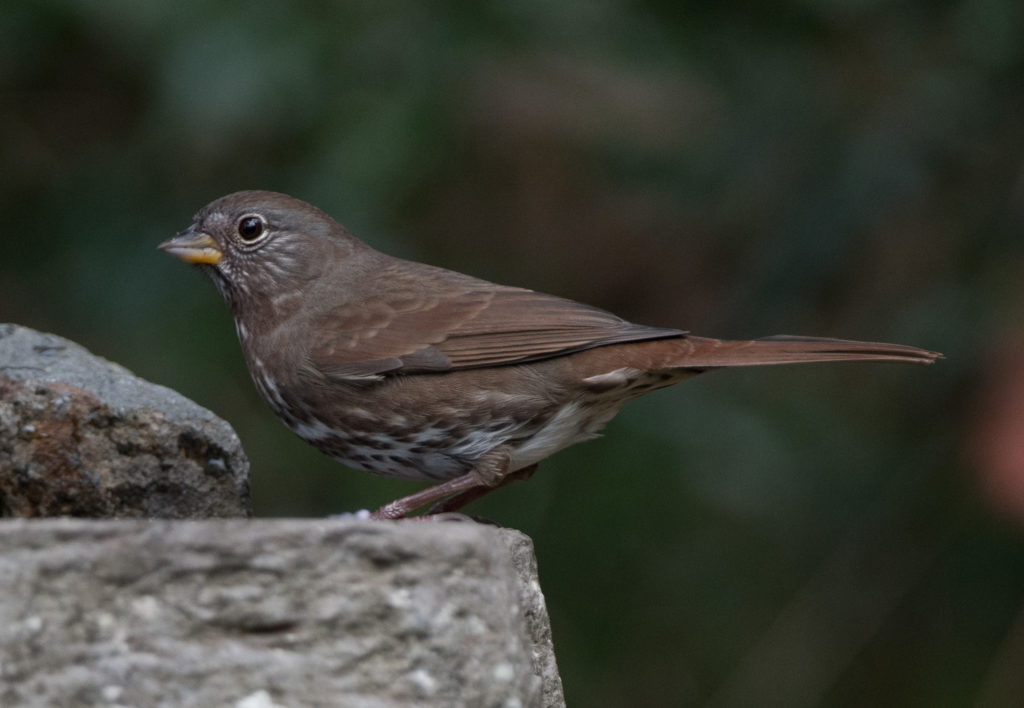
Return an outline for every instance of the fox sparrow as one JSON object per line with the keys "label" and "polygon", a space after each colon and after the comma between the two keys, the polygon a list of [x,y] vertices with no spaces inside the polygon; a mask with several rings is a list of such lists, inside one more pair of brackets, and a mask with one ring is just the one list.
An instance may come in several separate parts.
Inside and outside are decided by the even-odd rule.
{"label": "fox sparrow", "polygon": [[494,284],[459,273],[384,255],[358,240],[324,212],[291,196],[263,191],[244,191],[225,196],[200,210],[189,228],[160,245],[162,250],[198,266],[210,276],[231,309],[243,352],[256,387],[277,415],[299,437],[347,465],[386,476],[434,482],[434,486],[381,507],[374,516],[397,519],[433,502],[433,510],[452,510],[513,479],[528,477],[542,459],[572,444],[594,437],[626,401],[713,368],[850,360],[930,363],[941,355],[909,346],[806,337],[778,336],[746,341],[728,341],[692,336],[683,331],[636,325],[599,309],[525,289]]}

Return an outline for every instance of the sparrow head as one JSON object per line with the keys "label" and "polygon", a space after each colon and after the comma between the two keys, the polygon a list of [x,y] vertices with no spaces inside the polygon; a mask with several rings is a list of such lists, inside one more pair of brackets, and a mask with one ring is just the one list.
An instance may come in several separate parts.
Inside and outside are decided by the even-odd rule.
{"label": "sparrow head", "polygon": [[311,205],[287,195],[264,191],[242,191],[225,196],[207,205],[196,214],[190,227],[159,245],[160,249],[197,266],[209,275],[236,315],[248,309],[272,307],[304,291],[325,272],[329,263],[344,263],[358,252],[370,249],[347,233],[344,228],[328,215]]}

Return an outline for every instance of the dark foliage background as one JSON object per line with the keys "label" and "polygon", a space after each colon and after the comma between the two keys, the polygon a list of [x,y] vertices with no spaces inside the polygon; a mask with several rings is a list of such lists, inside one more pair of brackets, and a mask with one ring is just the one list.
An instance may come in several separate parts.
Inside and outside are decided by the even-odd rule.
{"label": "dark foliage background", "polygon": [[0,6],[1,159],[0,318],[69,337],[153,380],[176,388],[233,422],[252,460],[258,514],[315,515],[375,506],[413,488],[345,470],[288,434],[258,398],[245,370],[226,309],[202,277],[154,249],[212,198],[242,188],[278,189],[316,203],[382,250],[585,301],[642,322],[730,338],[788,332],[897,341],[943,350],[949,359],[930,369],[864,365],[737,371],[709,375],[630,405],[603,439],[559,454],[530,483],[505,489],[473,510],[534,536],[569,704],[613,706],[1011,706],[1024,694],[1024,545],[1024,286],[1024,16],[1016,0],[692,2],[176,2],[15,2]]}

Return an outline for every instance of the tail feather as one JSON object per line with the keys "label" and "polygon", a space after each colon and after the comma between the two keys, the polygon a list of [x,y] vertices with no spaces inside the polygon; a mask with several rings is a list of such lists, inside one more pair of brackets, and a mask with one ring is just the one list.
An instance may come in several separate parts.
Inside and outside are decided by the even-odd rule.
{"label": "tail feather", "polygon": [[780,335],[751,340],[720,340],[686,335],[679,343],[684,350],[676,367],[700,369],[726,367],[845,361],[863,361],[929,364],[944,357],[939,353],[905,345],[824,338]]}

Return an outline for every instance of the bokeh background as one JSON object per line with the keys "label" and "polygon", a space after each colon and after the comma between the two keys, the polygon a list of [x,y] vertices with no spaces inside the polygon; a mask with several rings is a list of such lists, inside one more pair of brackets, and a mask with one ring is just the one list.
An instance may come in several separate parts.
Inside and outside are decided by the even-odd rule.
{"label": "bokeh background", "polygon": [[154,249],[210,200],[240,188],[274,189],[312,201],[383,251],[593,303],[636,321],[729,338],[787,333],[898,341],[944,351],[948,359],[930,368],[854,364],[713,373],[630,405],[601,439],[556,455],[531,482],[501,490],[472,511],[533,536],[570,706],[1017,706],[1024,700],[1024,14],[1018,0],[784,0],[774,3],[608,2],[173,2],[18,0],[0,5],[0,318],[71,338],[147,378],[176,388],[232,422],[251,457],[256,512],[266,516],[314,516],[376,506],[415,487],[343,469],[291,436],[258,398],[247,376],[226,308],[204,277]]}

